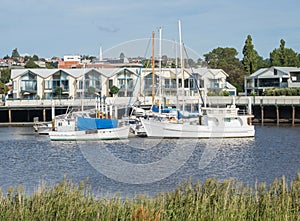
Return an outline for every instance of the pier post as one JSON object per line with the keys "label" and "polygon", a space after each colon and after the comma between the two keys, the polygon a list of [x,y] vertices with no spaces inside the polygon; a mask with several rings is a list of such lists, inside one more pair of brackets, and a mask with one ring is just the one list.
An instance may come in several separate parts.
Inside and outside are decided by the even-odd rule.
{"label": "pier post", "polygon": [[13,122],[12,121],[11,109],[8,109],[8,113],[9,123]]}
{"label": "pier post", "polygon": [[279,126],[279,122],[280,120],[279,117],[280,119],[279,114],[279,108],[277,104],[276,107],[276,116],[277,126]]}
{"label": "pier post", "polygon": [[43,121],[46,122],[46,109],[44,107],[43,112]]}
{"label": "pier post", "polygon": [[261,126],[264,126],[264,111],[263,102],[263,98],[260,98],[260,102],[261,112]]}
{"label": "pier post", "polygon": [[261,106],[261,125],[264,126],[264,108],[265,107]]}
{"label": "pier post", "polygon": [[56,130],[55,129],[55,101],[52,99],[51,116],[52,114],[52,131]]}
{"label": "pier post", "polygon": [[295,126],[295,106],[292,106],[292,126]]}

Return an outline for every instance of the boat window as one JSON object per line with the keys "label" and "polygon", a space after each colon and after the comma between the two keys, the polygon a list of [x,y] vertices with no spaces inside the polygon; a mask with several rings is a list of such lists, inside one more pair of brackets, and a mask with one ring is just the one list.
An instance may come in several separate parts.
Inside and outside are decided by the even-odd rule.
{"label": "boat window", "polygon": [[230,122],[231,120],[231,118],[224,118],[224,122]]}

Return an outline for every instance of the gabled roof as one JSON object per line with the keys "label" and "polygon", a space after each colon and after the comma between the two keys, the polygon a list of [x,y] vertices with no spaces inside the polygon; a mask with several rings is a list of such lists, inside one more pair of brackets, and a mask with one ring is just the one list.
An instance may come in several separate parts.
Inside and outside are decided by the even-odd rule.
{"label": "gabled roof", "polygon": [[228,82],[226,82],[225,87],[225,88],[230,89],[235,89],[237,88],[233,86],[233,85]]}
{"label": "gabled roof", "polygon": [[52,75],[56,72],[57,72],[57,69],[12,69],[11,74],[11,79],[13,79],[27,73],[29,71],[33,73],[42,77],[42,78],[46,78]]}
{"label": "gabled roof", "polygon": [[109,78],[112,77],[120,72],[125,71],[123,70],[127,70],[133,74],[137,76],[139,75],[136,72],[137,68],[130,68],[124,67],[122,68],[113,68],[103,69],[99,69],[100,72],[104,74],[102,75],[104,75]]}
{"label": "gabled roof", "polygon": [[209,74],[215,77],[215,78],[220,74],[226,75],[224,76],[226,77],[230,76],[223,70],[221,69],[217,69],[201,68],[197,68],[199,69],[195,69],[194,72],[194,73],[198,73],[203,77],[208,74]]}
{"label": "gabled roof", "polygon": [[290,72],[300,72],[300,68],[296,67],[272,67],[268,68],[262,68],[258,70],[251,75],[246,77],[246,79],[263,78],[274,78],[274,76],[276,77],[274,74],[274,70],[277,70],[278,78],[279,76],[284,77],[288,77],[290,76]]}

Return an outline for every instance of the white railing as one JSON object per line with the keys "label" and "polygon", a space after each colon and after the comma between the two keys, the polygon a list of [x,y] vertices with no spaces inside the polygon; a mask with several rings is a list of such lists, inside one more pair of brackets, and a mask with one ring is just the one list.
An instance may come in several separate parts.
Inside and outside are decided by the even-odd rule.
{"label": "white railing", "polygon": [[[253,105],[300,105],[300,96],[234,96],[236,97],[228,96],[207,96],[206,101],[207,105],[224,105],[233,104],[233,102],[237,105],[248,105],[248,98],[250,98]],[[44,100],[6,100],[5,106],[10,107],[32,107],[43,106],[48,107],[52,105],[52,100]],[[96,102],[94,98],[88,98],[84,99],[55,99],[55,106],[95,106]],[[130,97],[106,97],[106,104],[113,104],[119,106],[124,106],[128,105]],[[183,101],[182,96],[179,96],[179,103],[183,102],[187,104],[197,104],[199,101],[199,97],[185,97]],[[151,105],[152,101],[151,95],[146,97],[139,97],[140,104],[145,105]],[[176,105],[176,96],[166,96],[167,105]],[[131,105],[136,101],[136,98],[131,99]],[[155,102],[156,100],[159,98],[155,98]],[[201,104],[201,98],[200,101]]]}

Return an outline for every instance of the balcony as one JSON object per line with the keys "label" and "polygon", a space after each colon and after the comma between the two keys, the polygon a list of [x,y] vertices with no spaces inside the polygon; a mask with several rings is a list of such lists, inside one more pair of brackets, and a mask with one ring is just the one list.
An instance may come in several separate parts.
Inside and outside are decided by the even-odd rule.
{"label": "balcony", "polygon": [[134,86],[132,85],[126,85],[128,86],[124,85],[121,85],[120,84],[119,89],[123,91],[126,90],[133,90]]}
{"label": "balcony", "polygon": [[35,85],[31,85],[33,86],[29,86],[21,87],[21,92],[36,92],[37,90],[37,86]]}

